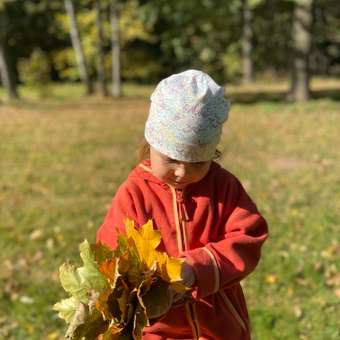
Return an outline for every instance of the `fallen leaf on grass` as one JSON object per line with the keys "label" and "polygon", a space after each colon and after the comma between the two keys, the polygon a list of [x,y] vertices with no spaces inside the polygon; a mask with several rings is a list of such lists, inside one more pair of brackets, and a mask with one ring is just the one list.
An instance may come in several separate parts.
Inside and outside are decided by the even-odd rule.
{"label": "fallen leaf on grass", "polygon": [[270,284],[275,284],[277,281],[277,276],[274,274],[270,274],[266,276],[265,281],[266,283],[272,285]]}
{"label": "fallen leaf on grass", "polygon": [[14,321],[7,317],[1,317],[0,320],[0,337],[1,339],[5,339],[9,338],[9,336],[12,330],[16,329],[18,327],[18,323],[15,321]]}
{"label": "fallen leaf on grass", "polygon": [[321,256],[322,257],[326,259],[332,259],[336,257],[336,256],[340,254],[340,247],[339,243],[335,240],[333,240],[329,246],[323,250],[322,250],[320,254]]}
{"label": "fallen leaf on grass", "polygon": [[60,337],[60,333],[58,331],[54,331],[50,333],[47,335],[47,340],[55,340],[59,338]]}
{"label": "fallen leaf on grass", "polygon": [[13,273],[14,269],[14,267],[13,263],[9,260],[5,260],[2,265],[2,270],[0,272],[0,279],[7,279],[11,277]]}
{"label": "fallen leaf on grass", "polygon": [[29,267],[27,259],[23,257],[21,257],[17,262],[16,266],[21,269],[27,269],[25,268]]}
{"label": "fallen leaf on grass", "polygon": [[307,286],[308,285],[308,281],[304,278],[298,277],[297,279],[296,277],[296,281],[299,285],[303,286]]}
{"label": "fallen leaf on grass", "polygon": [[51,250],[55,247],[55,243],[54,239],[50,238],[48,240],[47,238],[46,245],[47,249]]}
{"label": "fallen leaf on grass", "polygon": [[337,274],[332,275],[326,279],[326,283],[329,287],[330,286],[340,287],[340,273],[335,273]]}
{"label": "fallen leaf on grass", "polygon": [[294,295],[294,291],[293,288],[289,287],[287,291],[288,296],[291,297]]}
{"label": "fallen leaf on grass", "polygon": [[33,241],[39,240],[43,238],[43,231],[41,229],[37,229],[35,230],[29,234],[29,239]]}
{"label": "fallen leaf on grass", "polygon": [[40,250],[38,251],[34,254],[32,258],[32,262],[38,262],[44,257],[44,253]]}
{"label": "fallen leaf on grass", "polygon": [[301,319],[303,315],[303,312],[300,306],[296,305],[293,308],[294,315],[295,315],[297,319]]}
{"label": "fallen leaf on grass", "polygon": [[33,334],[35,331],[35,329],[34,325],[30,324],[27,324],[26,327],[26,329],[29,334]]}
{"label": "fallen leaf on grass", "polygon": [[28,296],[24,295],[20,297],[19,300],[21,303],[29,305],[34,303],[34,299]]}

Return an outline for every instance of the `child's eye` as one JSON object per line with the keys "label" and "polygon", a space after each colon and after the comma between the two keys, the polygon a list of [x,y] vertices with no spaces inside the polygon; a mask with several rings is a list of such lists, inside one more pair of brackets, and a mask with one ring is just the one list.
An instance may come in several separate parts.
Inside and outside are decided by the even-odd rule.
{"label": "child's eye", "polygon": [[168,162],[174,164],[180,163],[180,161],[172,159],[169,159]]}
{"label": "child's eye", "polygon": [[165,161],[168,163],[173,163],[171,164],[175,163],[178,163],[178,161],[174,159],[169,158],[165,158]]}

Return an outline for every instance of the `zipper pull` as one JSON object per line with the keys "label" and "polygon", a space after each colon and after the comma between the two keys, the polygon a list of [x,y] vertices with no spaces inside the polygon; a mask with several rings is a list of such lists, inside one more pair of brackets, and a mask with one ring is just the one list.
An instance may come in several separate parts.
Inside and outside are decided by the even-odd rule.
{"label": "zipper pull", "polygon": [[184,193],[182,189],[178,189],[180,190],[176,190],[176,199],[179,205],[180,211],[180,217],[182,221],[189,221],[189,215],[188,215],[184,201]]}
{"label": "zipper pull", "polygon": [[185,204],[183,202],[182,207],[182,211],[183,209],[182,214],[182,219],[187,222],[188,220],[189,222],[189,216],[187,211],[186,208]]}
{"label": "zipper pull", "polygon": [[176,190],[176,199],[178,203],[182,203],[184,199],[183,196],[183,191],[181,189],[177,189],[179,190]]}

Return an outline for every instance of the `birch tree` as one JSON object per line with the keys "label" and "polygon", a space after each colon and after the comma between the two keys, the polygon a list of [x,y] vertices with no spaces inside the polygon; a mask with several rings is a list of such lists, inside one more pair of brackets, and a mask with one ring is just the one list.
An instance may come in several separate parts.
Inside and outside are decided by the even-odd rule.
{"label": "birch tree", "polygon": [[252,38],[253,40],[252,17],[252,11],[249,5],[248,0],[242,0],[242,12],[243,26],[242,49],[242,81],[244,84],[248,84],[253,81],[253,62],[252,55],[253,45]]}
{"label": "birch tree", "polygon": [[96,0],[95,2],[96,14],[96,24],[98,40],[98,64],[97,68],[98,78],[98,82],[100,89],[100,91],[103,96],[107,96],[108,94],[106,83],[105,70],[105,65],[104,44],[104,40],[102,22],[103,18],[102,11],[102,5],[100,0]]}
{"label": "birch tree", "polygon": [[110,7],[110,13],[111,33],[112,55],[112,93],[113,97],[117,97],[121,96],[121,72],[120,49],[120,40],[119,17],[119,0],[111,0]]}
{"label": "birch tree", "polygon": [[294,5],[292,37],[293,49],[292,48],[293,55],[291,75],[291,81],[290,90],[287,98],[294,101],[307,101],[310,97],[310,77],[309,58],[311,47],[311,41],[312,37],[311,33],[313,17],[312,14],[312,10],[313,0],[296,0]]}
{"label": "birch tree", "polygon": [[72,0],[64,0],[66,11],[68,15],[70,27],[70,34],[72,45],[74,49],[79,70],[80,77],[82,81],[86,87],[87,94],[93,94],[93,89],[91,81],[88,72],[84,53],[81,42],[75,14],[74,4]]}
{"label": "birch tree", "polygon": [[11,71],[10,66],[8,62],[7,49],[7,45],[6,40],[9,33],[7,31],[9,24],[9,19],[5,12],[5,5],[6,5],[4,0],[0,0],[0,72],[1,82],[5,89],[9,98],[14,99],[19,98],[18,94],[15,80]]}
{"label": "birch tree", "polygon": [[9,98],[14,99],[19,98],[18,93],[17,91],[15,82],[10,71],[9,65],[8,64],[5,50],[5,46],[1,40],[0,41],[0,71],[1,81],[3,85],[7,92]]}

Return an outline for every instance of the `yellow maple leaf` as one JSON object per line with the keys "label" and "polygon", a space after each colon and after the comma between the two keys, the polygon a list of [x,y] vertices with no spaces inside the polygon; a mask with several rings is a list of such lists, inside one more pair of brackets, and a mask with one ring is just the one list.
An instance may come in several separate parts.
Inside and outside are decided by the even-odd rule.
{"label": "yellow maple leaf", "polygon": [[182,279],[182,274],[181,276],[182,271],[182,267],[184,260],[167,257],[166,266],[166,270],[169,280],[169,282],[174,282],[181,281]]}
{"label": "yellow maple leaf", "polygon": [[[141,226],[139,230],[135,229],[133,222],[127,220],[125,225],[126,227],[126,231],[128,238],[129,242],[134,246],[137,253],[139,259],[141,263],[145,265],[145,270],[151,270],[156,260],[157,263],[157,253],[153,246],[156,242],[149,242],[150,239],[154,241],[156,237],[153,236],[148,223],[142,226]],[[143,238],[144,234],[148,236],[148,239]],[[144,230],[145,227],[148,230]],[[156,231],[153,232],[156,233]]]}
{"label": "yellow maple leaf", "polygon": [[161,239],[161,235],[159,231],[153,229],[153,225],[152,220],[149,220],[148,222],[141,227],[140,232],[141,235],[146,242],[148,242],[153,249],[156,249],[160,243]]}
{"label": "yellow maple leaf", "polygon": [[127,219],[125,222],[127,236],[130,242],[134,244],[137,253],[140,261],[146,266],[145,270],[152,270],[156,264],[162,278],[169,282],[177,282],[181,280],[181,273],[183,260],[170,257],[165,253],[160,252],[156,250],[161,240],[161,236],[159,231],[153,229],[152,221],[150,220],[137,230],[134,225],[133,221]]}

